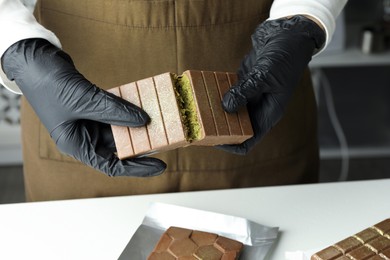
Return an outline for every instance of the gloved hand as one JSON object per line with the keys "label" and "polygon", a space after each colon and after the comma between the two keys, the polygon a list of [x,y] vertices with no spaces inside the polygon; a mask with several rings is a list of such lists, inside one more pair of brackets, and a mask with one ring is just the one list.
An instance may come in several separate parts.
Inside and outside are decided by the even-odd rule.
{"label": "gloved hand", "polygon": [[313,21],[303,16],[295,16],[289,19],[287,18],[266,21],[259,25],[252,36],[252,42],[253,48],[249,54],[244,58],[238,72],[239,80],[223,97],[222,105],[226,112],[235,112],[241,107],[246,105],[248,109],[254,132],[254,136],[243,143],[238,145],[222,145],[217,148],[237,154],[246,154],[252,149],[271,128],[275,126],[282,117],[285,109],[293,92],[310,60],[315,50],[319,48],[324,44],[325,38],[325,32]]}
{"label": "gloved hand", "polygon": [[2,67],[8,78],[15,81],[49,132],[60,151],[110,176],[133,176],[142,177],[159,175],[165,170],[166,166],[164,162],[153,158],[140,158],[124,160],[119,160],[114,153],[116,151],[110,124],[133,127],[145,125],[150,119],[144,111],[132,104],[118,97],[99,88],[83,77],[76,69],[70,56],[44,39],[28,39],[13,44],[4,54],[2,58]]}

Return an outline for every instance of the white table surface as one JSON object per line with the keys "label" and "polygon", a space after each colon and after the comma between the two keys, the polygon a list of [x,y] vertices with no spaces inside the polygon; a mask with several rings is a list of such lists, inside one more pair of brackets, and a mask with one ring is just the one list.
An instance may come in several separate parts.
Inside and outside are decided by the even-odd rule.
{"label": "white table surface", "polygon": [[382,220],[390,217],[390,179],[383,180],[304,185],[212,191],[179,193],[92,199],[0,205],[0,259],[35,259],[104,260],[117,259],[142,221],[151,202],[159,202],[194,208],[242,217],[267,226],[278,226],[280,230],[279,237],[269,255],[269,259],[283,260],[286,251],[303,250],[321,248],[338,241]]}

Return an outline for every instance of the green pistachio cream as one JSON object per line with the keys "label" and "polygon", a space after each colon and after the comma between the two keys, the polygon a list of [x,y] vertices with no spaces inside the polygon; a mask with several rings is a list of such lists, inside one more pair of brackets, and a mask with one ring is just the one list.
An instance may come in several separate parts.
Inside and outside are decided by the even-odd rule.
{"label": "green pistachio cream", "polygon": [[176,98],[180,111],[181,116],[184,127],[186,138],[190,143],[195,140],[199,140],[201,137],[201,126],[198,117],[197,110],[192,89],[190,79],[184,74],[179,76],[177,75],[173,75],[174,84],[175,88]]}

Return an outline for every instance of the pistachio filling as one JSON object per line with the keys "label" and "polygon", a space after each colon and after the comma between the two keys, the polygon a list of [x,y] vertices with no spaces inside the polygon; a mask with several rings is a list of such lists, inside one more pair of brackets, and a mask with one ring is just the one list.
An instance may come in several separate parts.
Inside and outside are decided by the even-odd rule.
{"label": "pistachio filling", "polygon": [[175,84],[174,83],[175,88],[176,98],[179,107],[186,138],[190,142],[200,139],[201,135],[201,127],[198,118],[196,106],[192,90],[190,79],[184,74],[180,76],[174,75],[173,77]]}

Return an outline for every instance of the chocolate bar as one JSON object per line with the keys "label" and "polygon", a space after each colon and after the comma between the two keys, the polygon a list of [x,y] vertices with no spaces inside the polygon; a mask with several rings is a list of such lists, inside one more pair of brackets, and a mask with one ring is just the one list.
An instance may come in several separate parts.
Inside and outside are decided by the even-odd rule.
{"label": "chocolate bar", "polygon": [[390,260],[390,219],[386,219],[352,236],[346,238],[312,255],[311,260],[383,260]]}
{"label": "chocolate bar", "polygon": [[150,123],[143,127],[131,128],[120,126],[111,126],[115,141],[118,157],[122,159],[141,155],[170,150],[191,145],[212,146],[222,144],[236,144],[241,143],[253,136],[253,132],[248,112],[245,107],[236,113],[228,113],[223,110],[221,102],[223,96],[237,79],[236,74],[223,72],[197,71],[189,70],[180,75],[166,73],[134,82],[108,90],[112,93],[140,107],[146,111],[151,119]]}
{"label": "chocolate bar", "polygon": [[244,245],[241,242],[218,235],[214,233],[205,232],[196,230],[192,230],[178,227],[169,227],[163,234],[153,250],[147,259],[148,260],[160,260],[164,259],[171,260],[185,259],[202,260],[237,260]]}

